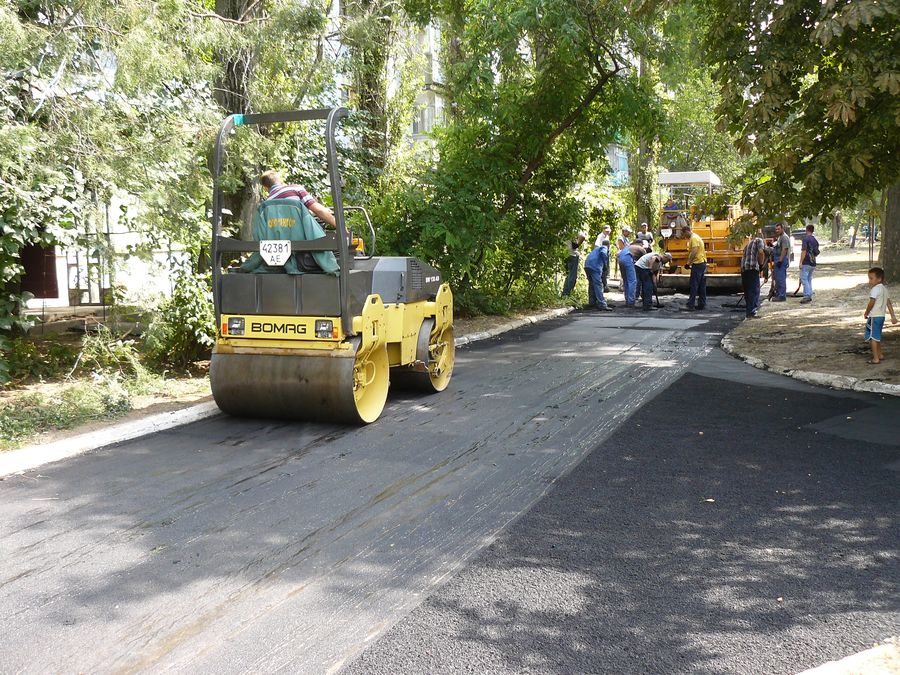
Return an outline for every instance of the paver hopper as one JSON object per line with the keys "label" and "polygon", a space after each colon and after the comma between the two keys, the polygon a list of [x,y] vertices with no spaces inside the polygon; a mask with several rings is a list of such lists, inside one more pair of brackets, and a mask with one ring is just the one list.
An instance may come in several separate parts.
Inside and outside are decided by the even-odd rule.
{"label": "paver hopper", "polygon": [[[353,255],[344,213],[360,207],[344,207],[335,144],[336,124],[350,113],[344,108],[228,116],[222,123],[215,146],[212,228],[213,289],[218,331],[210,368],[212,392],[218,407],[232,415],[368,423],[379,418],[391,384],[415,387],[426,392],[440,392],[448,386],[454,365],[453,310],[452,292],[436,269],[413,257],[374,257],[375,231],[363,209],[373,239],[369,255]],[[220,186],[225,142],[234,127],[316,120],[325,122],[327,162],[336,224],[335,232],[324,232],[298,200],[271,200],[262,204],[257,214],[257,241],[244,241],[222,235],[222,194]],[[248,270],[247,254],[259,263]],[[301,229],[307,237],[293,238]]]}

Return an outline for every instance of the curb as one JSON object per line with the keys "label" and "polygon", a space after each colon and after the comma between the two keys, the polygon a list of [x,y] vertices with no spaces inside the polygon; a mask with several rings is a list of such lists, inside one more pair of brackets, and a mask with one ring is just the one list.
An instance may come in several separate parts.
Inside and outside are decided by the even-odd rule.
{"label": "curb", "polygon": [[839,660],[831,661],[814,668],[804,671],[798,675],[857,675],[865,673],[869,675],[890,675],[900,671],[900,638],[895,637],[887,640],[882,644]]}
{"label": "curb", "polygon": [[571,307],[563,307],[554,309],[505,323],[490,330],[457,337],[454,342],[456,346],[461,346],[474,342],[492,338],[504,333],[529,325],[534,324],[550,319],[561,317],[573,311]]}
{"label": "curb", "polygon": [[792,378],[812,385],[828,387],[832,389],[881,394],[893,396],[900,396],[900,385],[892,384],[857,378],[850,376],[775,367],[770,366],[758,358],[741,353],[730,340],[730,336],[726,335],[721,342],[721,348],[728,354],[756,368]]}
{"label": "curb", "polygon": [[[112,426],[101,430],[85,433],[50,443],[32,445],[6,452],[0,452],[0,480],[9,475],[22,473],[48,463],[83,454],[91,450],[98,449],[208,418],[221,413],[214,401],[205,401],[182,409],[158,414]],[[572,311],[571,307],[554,309],[503,324],[490,330],[462,336],[455,339],[455,345],[459,346],[495,337],[503,333],[525,326],[566,315]]]}
{"label": "curb", "polygon": [[50,443],[27,446],[16,450],[0,453],[0,479],[10,474],[21,473],[47,463],[79,455],[94,449],[115,444],[207,418],[218,414],[219,410],[214,401],[206,401],[182,409],[158,414],[137,420],[122,423],[105,429],[85,433]]}

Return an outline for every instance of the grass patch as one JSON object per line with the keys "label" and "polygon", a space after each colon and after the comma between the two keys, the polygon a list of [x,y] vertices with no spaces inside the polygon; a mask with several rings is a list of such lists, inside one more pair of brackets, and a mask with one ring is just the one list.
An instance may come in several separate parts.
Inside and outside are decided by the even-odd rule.
{"label": "grass patch", "polygon": [[138,407],[146,407],[148,399],[153,402],[189,395],[199,388],[196,380],[174,381],[162,373],[147,367],[140,340],[114,334],[101,324],[96,331],[77,338],[63,334],[50,339],[32,340],[22,337],[12,341],[5,355],[14,379],[6,388],[0,387],[0,450],[10,450],[27,443],[40,434],[70,429],[87,423],[118,418]]}
{"label": "grass patch", "polygon": [[20,396],[10,403],[0,406],[0,448],[7,450],[15,448],[31,437],[48,431],[68,429],[92,421],[111,419],[122,416],[132,409],[132,392],[115,376],[96,376],[88,380],[83,380],[60,388],[57,392],[51,393],[34,392]]}

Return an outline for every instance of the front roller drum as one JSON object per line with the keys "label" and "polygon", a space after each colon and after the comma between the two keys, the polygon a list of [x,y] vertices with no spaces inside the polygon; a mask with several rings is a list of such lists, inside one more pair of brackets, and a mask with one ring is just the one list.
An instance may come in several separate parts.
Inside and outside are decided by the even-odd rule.
{"label": "front roller drum", "polygon": [[389,385],[389,364],[386,347],[382,344],[364,353],[359,350],[357,341],[353,349],[291,354],[286,349],[277,353],[214,353],[211,360],[210,377],[213,396],[219,408],[229,414],[237,416],[351,423],[371,423],[380,416],[386,401]]}

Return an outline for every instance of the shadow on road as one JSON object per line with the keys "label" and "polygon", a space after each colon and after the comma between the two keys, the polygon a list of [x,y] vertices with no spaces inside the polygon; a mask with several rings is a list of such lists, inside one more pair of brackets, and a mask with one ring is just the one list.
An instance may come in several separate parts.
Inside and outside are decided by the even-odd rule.
{"label": "shadow on road", "polygon": [[613,437],[594,451],[544,499],[449,583],[354,662],[347,672],[468,672],[475,668],[496,672],[681,672],[704,673],[793,672],[863,649],[895,632],[900,616],[900,547],[896,506],[900,502],[899,447],[848,440],[809,429],[808,425],[844,415],[850,425],[855,411],[869,404],[832,395],[745,386],[688,374],[637,413]]}

